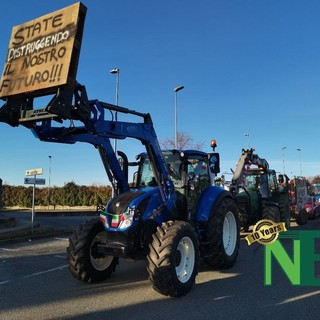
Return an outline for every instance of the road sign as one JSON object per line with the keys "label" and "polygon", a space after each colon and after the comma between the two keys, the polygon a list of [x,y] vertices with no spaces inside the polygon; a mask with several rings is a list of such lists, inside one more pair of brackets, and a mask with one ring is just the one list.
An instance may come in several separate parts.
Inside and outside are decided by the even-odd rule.
{"label": "road sign", "polygon": [[30,169],[26,170],[26,173],[24,173],[28,176],[41,175],[43,174],[43,168],[38,168],[36,169]]}
{"label": "road sign", "polygon": [[45,185],[45,179],[29,178],[24,178],[24,184],[32,184],[41,185]]}

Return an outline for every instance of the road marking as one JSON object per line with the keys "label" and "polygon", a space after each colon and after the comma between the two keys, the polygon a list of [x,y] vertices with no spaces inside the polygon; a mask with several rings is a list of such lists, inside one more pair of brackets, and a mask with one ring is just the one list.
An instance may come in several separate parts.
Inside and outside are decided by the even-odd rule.
{"label": "road marking", "polygon": [[213,298],[214,301],[223,300],[224,299],[231,298],[231,296],[229,295],[225,296],[224,296]]}
{"label": "road marking", "polygon": [[24,276],[24,278],[29,278],[35,276],[41,275],[47,273],[54,272],[52,271],[62,270],[67,267],[68,267],[68,265],[64,265],[59,267],[51,269],[50,269],[43,271],[31,274],[31,275]]}
{"label": "road marking", "polygon": [[59,255],[55,255],[54,257],[66,259],[66,256]]}
{"label": "road marking", "polygon": [[11,280],[6,280],[1,282],[0,281],[0,285],[12,282]]}
{"label": "road marking", "polygon": [[58,240],[68,241],[70,239],[68,238],[56,237],[53,239]]}
{"label": "road marking", "polygon": [[277,305],[281,305],[284,304],[289,303],[300,300],[311,297],[311,296],[318,295],[320,294],[320,293],[319,289],[318,291],[308,293],[298,296],[287,299],[277,304]]}
{"label": "road marking", "polygon": [[19,249],[12,249],[4,248],[0,248],[1,251],[5,251],[12,252],[19,251]]}

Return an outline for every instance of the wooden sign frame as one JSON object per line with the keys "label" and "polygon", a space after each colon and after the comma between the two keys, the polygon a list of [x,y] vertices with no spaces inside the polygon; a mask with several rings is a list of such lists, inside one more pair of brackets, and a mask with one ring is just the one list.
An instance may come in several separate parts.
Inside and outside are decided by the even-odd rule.
{"label": "wooden sign frame", "polygon": [[0,98],[5,98],[11,96],[27,95],[33,97],[55,93],[57,88],[65,85],[72,86],[75,84],[84,26],[85,17],[87,8],[79,2],[72,5],[17,26],[13,27],[5,64],[0,82]]}

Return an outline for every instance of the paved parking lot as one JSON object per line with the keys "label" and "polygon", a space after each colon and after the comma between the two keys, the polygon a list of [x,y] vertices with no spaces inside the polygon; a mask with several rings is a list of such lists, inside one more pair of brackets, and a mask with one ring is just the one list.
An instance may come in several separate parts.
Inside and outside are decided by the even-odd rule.
{"label": "paved parking lot", "polygon": [[[264,258],[263,247],[256,244],[248,246],[246,241],[242,239],[238,261],[232,269],[214,272],[204,265],[201,266],[196,285],[187,296],[176,299],[160,295],[152,289],[148,280],[145,261],[121,261],[116,271],[108,281],[96,284],[86,284],[74,279],[68,270],[65,250],[68,244],[68,237],[53,237],[43,239],[13,243],[0,243],[0,319],[105,319],[167,319],[248,319],[252,318],[269,319],[319,319],[320,287],[312,287],[292,286],[280,268],[274,269],[273,286],[264,286]],[[308,223],[304,229],[320,230],[320,219]]]}

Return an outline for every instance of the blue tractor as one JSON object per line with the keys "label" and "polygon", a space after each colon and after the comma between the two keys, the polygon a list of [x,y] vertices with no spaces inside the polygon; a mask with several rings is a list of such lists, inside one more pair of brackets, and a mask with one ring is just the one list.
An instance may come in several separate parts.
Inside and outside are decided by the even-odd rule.
{"label": "blue tractor", "polygon": [[[67,256],[70,271],[76,278],[85,282],[103,281],[114,272],[120,258],[139,259],[147,259],[149,278],[154,289],[164,295],[176,297],[184,295],[193,288],[201,257],[211,268],[229,268],[235,263],[238,253],[240,236],[238,215],[235,201],[231,193],[215,185],[215,178],[219,170],[219,154],[214,151],[216,145],[214,139],[212,144],[213,152],[209,153],[196,150],[161,150],[157,138],[150,115],[96,100],[88,100],[85,87],[77,83],[73,88],[66,88],[58,92],[44,109],[33,110],[33,100],[26,98],[18,100],[9,98],[0,110],[0,120],[14,126],[22,125],[28,128],[42,141],[72,144],[78,142],[90,143],[98,150],[108,177],[113,186],[114,194],[98,218],[88,221],[75,230],[69,240]],[[146,150],[137,156],[134,162],[130,162],[124,152],[115,152],[109,139],[125,139],[128,138],[138,139]],[[116,113],[139,118],[137,122],[129,122],[117,121]],[[128,172],[135,167],[133,181],[129,183]],[[69,126],[63,125],[70,120]]]}

